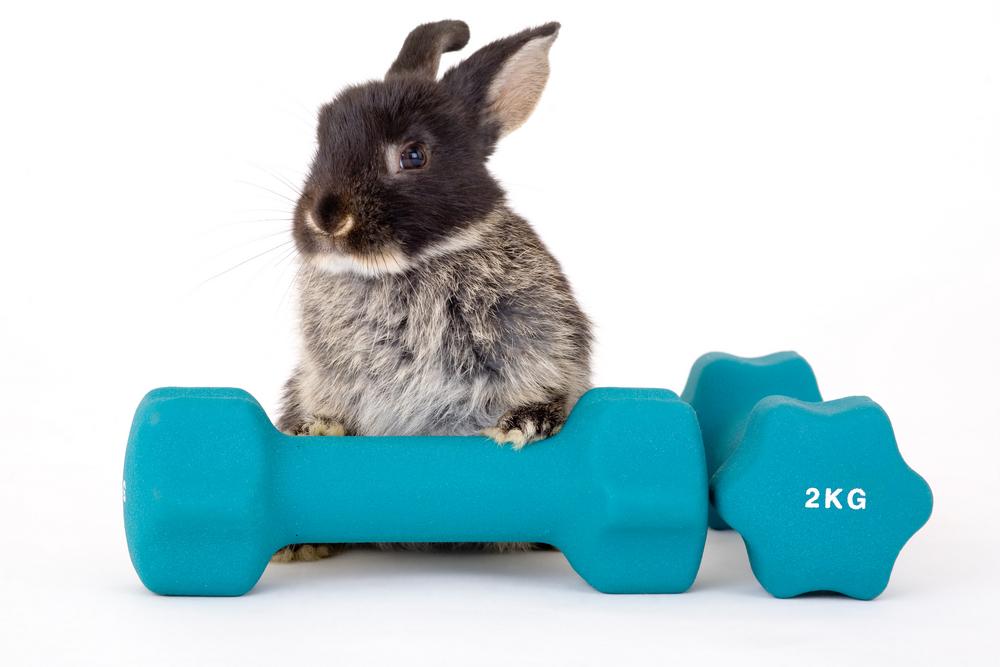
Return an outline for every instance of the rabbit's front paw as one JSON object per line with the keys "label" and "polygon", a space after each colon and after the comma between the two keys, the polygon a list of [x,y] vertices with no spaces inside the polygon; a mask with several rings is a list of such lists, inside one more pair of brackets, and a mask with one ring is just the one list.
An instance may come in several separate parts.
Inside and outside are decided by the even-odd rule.
{"label": "rabbit's front paw", "polygon": [[331,418],[317,416],[309,419],[298,426],[292,434],[296,435],[323,436],[342,436],[346,435],[346,428],[341,422]]}
{"label": "rabbit's front paw", "polygon": [[561,428],[566,418],[563,401],[555,401],[550,403],[537,403],[529,404],[507,411],[499,420],[496,426],[484,430],[483,434],[500,444],[511,444],[514,449],[520,449],[528,444],[556,434]]}
{"label": "rabbit's front paw", "polygon": [[345,546],[338,544],[293,544],[280,549],[272,555],[271,562],[280,563],[285,563],[295,561],[314,561],[330,557],[344,550]]}

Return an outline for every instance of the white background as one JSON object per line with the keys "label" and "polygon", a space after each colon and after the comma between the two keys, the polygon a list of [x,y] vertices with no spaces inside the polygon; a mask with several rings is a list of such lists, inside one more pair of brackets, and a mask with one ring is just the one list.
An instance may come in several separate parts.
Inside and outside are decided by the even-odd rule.
{"label": "white background", "polygon": [[[842,2],[570,3],[336,3],[21,4],[0,10],[0,423],[0,658],[7,664],[334,664],[351,656],[356,664],[627,664],[727,660],[732,664],[983,664],[997,659],[999,437],[997,422],[1000,322],[1000,9],[985,2]],[[271,566],[253,594],[239,599],[161,599],[142,589],[129,564],[119,512],[121,463],[132,411],[145,390],[160,385],[235,385],[254,392],[272,414],[296,350],[292,257],[284,220],[312,151],[315,109],[346,83],[381,76],[414,24],[459,17],[472,26],[471,49],[535,23],[561,20],[549,86],[534,117],[501,145],[491,167],[561,261],[597,328],[596,384],[681,387],[692,359],[708,349],[751,355],[792,348],[811,359],[826,397],[869,394],[891,414],[904,457],[935,489],[935,516],[901,554],[887,592],[871,603],[831,597],[773,600],[753,581],[738,537],[711,534],[701,574],[691,593],[674,596],[604,596],[586,588],[557,553],[475,556],[354,553],[319,563]]]}

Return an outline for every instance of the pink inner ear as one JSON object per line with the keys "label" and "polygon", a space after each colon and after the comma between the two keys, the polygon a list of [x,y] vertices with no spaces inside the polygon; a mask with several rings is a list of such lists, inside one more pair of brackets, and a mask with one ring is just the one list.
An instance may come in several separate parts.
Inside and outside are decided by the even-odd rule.
{"label": "pink inner ear", "polygon": [[490,106],[490,113],[501,125],[501,136],[509,133],[525,122],[537,105],[549,75],[548,52],[557,35],[555,34],[530,40],[506,62],[491,84],[488,95]]}

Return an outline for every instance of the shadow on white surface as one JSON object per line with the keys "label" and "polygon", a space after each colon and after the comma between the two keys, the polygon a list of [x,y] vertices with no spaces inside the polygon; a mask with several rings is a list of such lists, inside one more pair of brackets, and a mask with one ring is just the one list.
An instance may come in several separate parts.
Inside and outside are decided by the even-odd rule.
{"label": "shadow on white surface", "polygon": [[701,565],[697,578],[690,592],[714,591],[724,589],[741,594],[749,594],[756,595],[762,592],[755,580],[750,569],[744,545],[739,535],[732,531],[721,531],[709,530]]}
{"label": "shadow on white surface", "polygon": [[250,594],[259,595],[303,589],[347,592],[388,585],[403,586],[417,582],[425,584],[439,580],[444,585],[500,585],[511,588],[527,588],[537,590],[591,592],[586,583],[575,574],[561,553],[548,551],[502,554],[462,553],[384,552],[358,547],[319,562],[270,563],[259,583]]}
{"label": "shadow on white surface", "polygon": [[[314,591],[345,592],[385,586],[406,586],[417,582],[424,584],[438,580],[447,585],[499,585],[512,589],[523,588],[535,591],[593,592],[587,584],[575,573],[562,553],[557,551],[540,551],[525,553],[489,554],[470,552],[384,552],[359,546],[318,562],[270,563],[251,595],[266,595],[278,592]],[[767,595],[758,585],[751,572],[741,538],[731,531],[710,531],[697,580],[688,593],[713,592],[720,590],[754,596]]]}

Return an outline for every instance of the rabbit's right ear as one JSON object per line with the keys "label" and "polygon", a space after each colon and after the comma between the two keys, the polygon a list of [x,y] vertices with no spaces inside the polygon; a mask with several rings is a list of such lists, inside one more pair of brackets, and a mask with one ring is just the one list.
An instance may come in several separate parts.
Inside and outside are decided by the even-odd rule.
{"label": "rabbit's right ear", "polygon": [[479,117],[480,125],[491,144],[519,126],[531,115],[542,93],[549,75],[548,51],[558,35],[560,23],[551,22],[488,44],[445,73],[441,80],[441,86],[460,99]]}
{"label": "rabbit's right ear", "polygon": [[445,20],[420,25],[409,33],[396,59],[386,74],[386,79],[403,75],[414,75],[432,80],[436,79],[441,55],[446,52],[456,51],[462,48],[468,43],[470,35],[467,23],[455,20]]}

